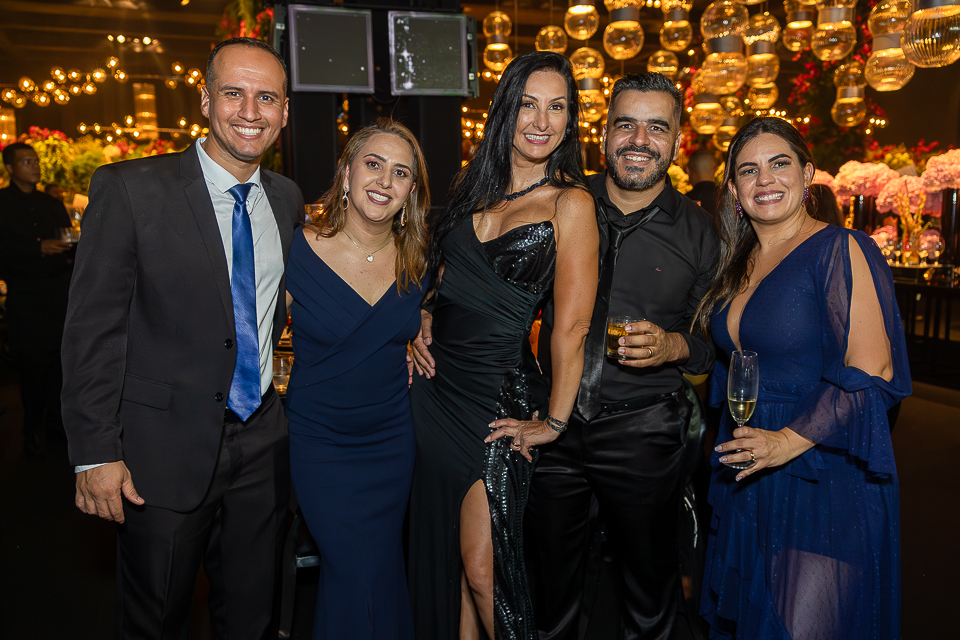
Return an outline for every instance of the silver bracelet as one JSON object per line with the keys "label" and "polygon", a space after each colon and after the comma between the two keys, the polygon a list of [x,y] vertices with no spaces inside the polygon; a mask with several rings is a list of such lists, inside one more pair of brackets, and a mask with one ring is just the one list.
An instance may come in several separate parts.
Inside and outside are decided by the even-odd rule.
{"label": "silver bracelet", "polygon": [[562,421],[552,416],[548,413],[546,420],[547,424],[555,431],[558,433],[562,433],[566,430],[568,426],[568,422]]}

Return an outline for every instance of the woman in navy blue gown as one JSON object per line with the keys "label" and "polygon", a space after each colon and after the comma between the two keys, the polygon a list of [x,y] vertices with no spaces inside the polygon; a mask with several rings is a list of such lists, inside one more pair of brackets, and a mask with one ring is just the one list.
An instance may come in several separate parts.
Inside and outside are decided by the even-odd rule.
{"label": "woman in navy blue gown", "polygon": [[332,640],[413,640],[413,631],[402,553],[402,525],[413,472],[415,443],[408,393],[407,344],[420,330],[420,304],[426,284],[427,231],[423,220],[430,207],[425,160],[410,130],[394,122],[381,121],[354,134],[341,157],[333,187],[322,197],[324,216],[317,226],[298,231],[292,246],[286,276],[293,327],[294,364],[287,393],[286,410],[290,425],[290,452],[293,483],[306,523],[321,552],[321,571],[313,638]]}
{"label": "woman in navy blue gown", "polygon": [[[775,118],[761,118],[748,123],[732,141],[722,185],[719,216],[724,243],[718,280],[704,298],[699,317],[702,329],[709,328],[719,352],[711,395],[715,405],[725,400],[728,354],[742,348],[758,353],[761,387],[755,412],[745,427],[738,428],[725,411],[712,461],[713,471],[709,500],[713,508],[701,608],[715,638],[818,640],[893,639],[899,637],[900,589],[898,483],[886,410],[911,392],[903,331],[894,297],[891,273],[875,244],[862,232],[845,230],[813,219],[804,208],[815,165],[804,139],[788,122]],[[747,463],[749,468],[737,471],[724,463]]]}

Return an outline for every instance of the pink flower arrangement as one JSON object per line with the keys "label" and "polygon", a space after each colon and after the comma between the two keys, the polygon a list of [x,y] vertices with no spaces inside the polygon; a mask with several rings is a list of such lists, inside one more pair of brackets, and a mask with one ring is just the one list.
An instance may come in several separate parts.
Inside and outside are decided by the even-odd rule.
{"label": "pink flower arrangement", "polygon": [[928,160],[922,177],[927,191],[932,193],[941,191],[950,188],[960,188],[960,150],[950,150],[938,156],[933,157]]}
{"label": "pink flower arrangement", "polygon": [[863,163],[855,161],[851,161],[843,164],[834,180],[834,190],[838,198],[842,200],[858,195],[877,197],[889,181],[899,177],[898,173],[882,163]]}
{"label": "pink flower arrangement", "polygon": [[892,242],[894,245],[898,238],[898,234],[896,228],[892,224],[877,228],[871,235],[871,237],[880,248],[884,248],[887,244]]}
{"label": "pink flower arrangement", "polygon": [[901,217],[899,196],[904,193],[904,188],[909,197],[909,207],[912,212],[919,208],[921,197],[925,198],[922,211],[937,218],[940,214],[941,208],[941,196],[939,192],[928,193],[924,185],[924,178],[915,176],[900,176],[888,182],[877,197],[876,202],[876,209],[883,213],[892,212]]}

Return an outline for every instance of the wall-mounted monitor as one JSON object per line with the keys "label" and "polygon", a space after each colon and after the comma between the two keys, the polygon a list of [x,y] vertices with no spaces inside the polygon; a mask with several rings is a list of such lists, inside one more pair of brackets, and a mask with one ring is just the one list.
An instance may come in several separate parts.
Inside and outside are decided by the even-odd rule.
{"label": "wall-mounted monitor", "polygon": [[291,85],[293,91],[360,93],[374,93],[374,79],[371,11],[289,4],[288,24],[289,28]]}
{"label": "wall-mounted monitor", "polygon": [[473,96],[478,95],[478,82],[476,66],[476,21],[461,14],[447,14],[419,12],[390,11],[388,17],[391,73],[391,94],[396,95],[424,95]]}

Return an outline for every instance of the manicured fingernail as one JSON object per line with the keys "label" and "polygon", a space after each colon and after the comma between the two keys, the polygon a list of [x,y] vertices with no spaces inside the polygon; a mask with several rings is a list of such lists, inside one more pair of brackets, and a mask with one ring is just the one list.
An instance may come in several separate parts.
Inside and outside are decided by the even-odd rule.
{"label": "manicured fingernail", "polygon": [[736,477],[736,481],[738,482],[741,481],[744,477],[745,476],[739,475]]}
{"label": "manicured fingernail", "polygon": [[487,438],[485,438],[484,442],[487,443],[489,443],[491,441],[489,437]]}
{"label": "manicured fingernail", "polygon": [[715,447],[715,451],[722,451],[722,445],[719,445]]}
{"label": "manicured fingernail", "polygon": [[728,462],[727,461],[727,457],[722,457],[718,460],[722,463]]}
{"label": "manicured fingernail", "polygon": [[618,348],[618,353],[622,355],[626,354],[625,353],[625,349],[624,348],[620,348],[619,350]]}
{"label": "manicured fingernail", "polygon": [[495,422],[492,422],[488,424],[488,427],[493,428],[494,428]]}

